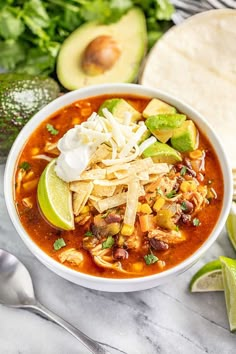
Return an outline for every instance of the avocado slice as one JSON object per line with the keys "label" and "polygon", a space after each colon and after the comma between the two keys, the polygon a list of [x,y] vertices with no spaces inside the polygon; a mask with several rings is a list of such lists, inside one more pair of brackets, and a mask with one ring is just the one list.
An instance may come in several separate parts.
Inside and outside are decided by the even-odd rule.
{"label": "avocado slice", "polygon": [[142,117],[141,113],[136,110],[135,108],[126,101],[123,99],[116,98],[112,99],[109,99],[104,101],[102,105],[99,107],[98,114],[103,117],[103,109],[106,108],[117,118],[122,121],[123,121],[126,112],[132,113],[131,114],[131,122],[135,122],[141,119]]}
{"label": "avocado slice", "polygon": [[185,120],[186,116],[182,114],[178,114],[177,113],[173,114],[159,114],[154,116],[150,116],[150,117],[146,119],[145,123],[148,128],[151,132],[157,139],[163,143],[166,143],[171,137],[173,133],[174,129],[180,127]]}
{"label": "avocado slice", "polygon": [[151,157],[155,163],[165,163],[174,164],[183,160],[179,152],[174,149],[168,145],[160,142],[155,142],[146,149],[144,150],[142,155],[144,158]]}
{"label": "avocado slice", "polygon": [[156,98],[153,98],[148,104],[144,110],[143,113],[143,117],[146,118],[159,114],[168,114],[166,113],[173,114],[177,112],[177,111],[175,107],[171,106],[164,102]]}
{"label": "avocado slice", "polygon": [[141,62],[145,55],[147,44],[147,37],[146,22],[144,14],[140,8],[132,8],[117,22],[108,25],[91,22],[84,24],[74,31],[63,43],[60,50],[57,61],[57,75],[60,82],[66,89],[73,90],[95,84],[117,82],[133,82],[137,77]]}
{"label": "avocado slice", "polygon": [[177,150],[181,152],[186,152],[195,150],[197,148],[198,140],[198,131],[193,121],[191,120],[185,120],[187,121],[183,122],[182,126],[174,131],[171,140],[171,145]]}

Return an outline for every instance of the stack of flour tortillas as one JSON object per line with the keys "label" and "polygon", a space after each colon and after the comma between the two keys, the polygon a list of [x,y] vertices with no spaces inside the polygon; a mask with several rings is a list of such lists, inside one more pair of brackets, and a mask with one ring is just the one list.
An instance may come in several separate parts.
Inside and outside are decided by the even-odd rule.
{"label": "stack of flour tortillas", "polygon": [[196,15],[187,20],[180,25],[174,27],[165,34],[156,44],[151,51],[145,65],[140,81],[141,84],[163,90],[173,95],[187,103],[204,115],[205,118],[215,130],[221,140],[230,161],[232,168],[236,169],[236,10],[214,10]]}

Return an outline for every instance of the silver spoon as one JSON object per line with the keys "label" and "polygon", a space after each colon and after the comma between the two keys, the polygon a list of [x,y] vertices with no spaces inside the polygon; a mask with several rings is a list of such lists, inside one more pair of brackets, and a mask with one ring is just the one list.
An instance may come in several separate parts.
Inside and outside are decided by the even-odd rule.
{"label": "silver spoon", "polygon": [[13,255],[5,251],[0,249],[0,304],[16,308],[27,309],[51,320],[65,329],[85,346],[91,353],[98,354],[110,354],[110,352],[103,348],[102,345],[87,336],[79,330],[49,310],[39,303],[35,296],[31,277],[28,271],[22,263]]}

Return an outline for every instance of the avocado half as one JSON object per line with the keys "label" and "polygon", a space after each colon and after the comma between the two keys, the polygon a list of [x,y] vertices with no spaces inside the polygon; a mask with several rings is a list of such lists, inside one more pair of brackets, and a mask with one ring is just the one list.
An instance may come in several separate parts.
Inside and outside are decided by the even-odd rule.
{"label": "avocado half", "polygon": [[137,8],[133,8],[117,22],[109,25],[101,25],[94,22],[87,23],[81,26],[76,30],[66,39],[62,45],[58,56],[57,65],[57,75],[60,82],[63,86],[69,90],[74,90],[86,86],[103,83],[120,82],[132,82],[136,79],[140,66],[142,60],[146,52],[147,42],[147,34],[145,17],[141,9]]}

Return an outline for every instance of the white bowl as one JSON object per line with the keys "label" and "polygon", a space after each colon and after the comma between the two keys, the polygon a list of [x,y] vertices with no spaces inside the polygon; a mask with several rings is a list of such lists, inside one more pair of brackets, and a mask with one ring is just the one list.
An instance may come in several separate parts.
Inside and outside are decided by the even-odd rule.
{"label": "white bowl", "polygon": [[[189,106],[170,95],[160,91],[133,84],[104,84],[81,89],[66,94],[58,98],[49,104],[40,111],[27,123],[18,136],[13,145],[8,157],[5,170],[4,183],[5,198],[8,211],[11,219],[18,233],[26,245],[35,256],[46,266],[60,276],[72,282],[85,287],[102,291],[123,292],[142,290],[154,287],[168,281],[184,271],[194,264],[208,249],[214,242],[224,226],[229,211],[232,198],[232,181],[231,170],[223,148],[219,139],[209,125],[202,116]],[[50,257],[32,240],[23,227],[20,221],[15,207],[13,195],[14,191],[13,184],[13,180],[17,159],[25,143],[34,130],[40,125],[40,123],[56,111],[69,104],[77,100],[103,94],[131,94],[139,96],[154,97],[161,99],[172,105],[195,121],[198,126],[201,130],[208,138],[214,148],[219,160],[223,175],[224,183],[224,191],[223,206],[217,222],[213,230],[207,239],[200,248],[195,251],[192,255],[176,266],[161,273],[140,278],[120,279],[102,278],[78,272],[59,263]]]}

